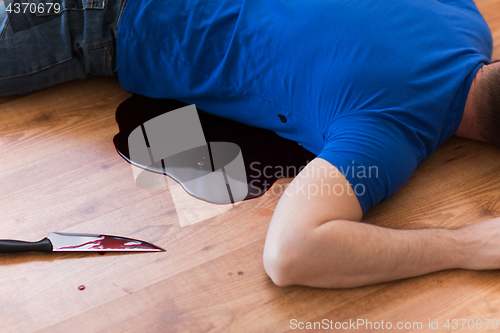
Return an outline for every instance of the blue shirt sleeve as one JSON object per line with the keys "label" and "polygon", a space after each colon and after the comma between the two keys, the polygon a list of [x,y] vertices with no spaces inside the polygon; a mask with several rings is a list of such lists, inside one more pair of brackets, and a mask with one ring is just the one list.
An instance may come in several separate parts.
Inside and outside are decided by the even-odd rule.
{"label": "blue shirt sleeve", "polygon": [[336,167],[347,179],[351,185],[361,205],[364,214],[377,204],[388,199],[407,182],[419,164],[423,161],[424,157],[419,141],[410,129],[396,119],[389,116],[377,113],[364,113],[345,117],[335,120],[330,126],[329,136],[323,149],[317,157],[324,159]]}

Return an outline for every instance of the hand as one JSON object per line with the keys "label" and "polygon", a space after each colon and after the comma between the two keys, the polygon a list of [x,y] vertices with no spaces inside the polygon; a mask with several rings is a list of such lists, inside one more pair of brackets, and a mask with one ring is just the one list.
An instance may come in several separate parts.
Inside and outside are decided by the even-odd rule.
{"label": "hand", "polygon": [[477,270],[481,270],[500,269],[500,217],[482,221],[457,230],[460,239],[463,244],[462,259],[460,267],[464,269]]}

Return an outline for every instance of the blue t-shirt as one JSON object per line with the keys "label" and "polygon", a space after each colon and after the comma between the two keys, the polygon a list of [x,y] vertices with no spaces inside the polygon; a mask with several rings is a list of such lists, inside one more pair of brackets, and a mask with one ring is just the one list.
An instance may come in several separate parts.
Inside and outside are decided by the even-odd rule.
{"label": "blue t-shirt", "polygon": [[475,74],[482,65],[490,62],[492,51],[492,38],[489,28],[472,0],[313,0],[129,0],[120,22],[117,41],[118,74],[121,85],[128,91],[155,98],[172,98],[196,105],[199,109],[240,122],[274,131],[285,138],[299,142],[304,147],[338,168],[354,187],[364,213],[378,203],[389,198],[408,180],[416,168],[446,139],[453,135],[459,126],[470,87]]}

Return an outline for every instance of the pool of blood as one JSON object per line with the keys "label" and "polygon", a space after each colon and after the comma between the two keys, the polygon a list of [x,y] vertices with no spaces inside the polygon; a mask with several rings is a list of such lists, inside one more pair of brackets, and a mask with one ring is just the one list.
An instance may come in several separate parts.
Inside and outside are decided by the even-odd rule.
{"label": "pool of blood", "polygon": [[[240,147],[245,166],[248,188],[248,193],[244,200],[258,197],[264,194],[274,183],[280,177],[295,177],[301,168],[314,159],[316,155],[308,151],[296,142],[282,138],[272,131],[251,126],[210,114],[198,109],[198,113],[206,142],[231,142],[236,144]],[[122,157],[130,158],[128,146],[128,137],[131,132],[143,123],[160,115],[190,105],[183,102],[171,99],[153,99],[138,95],[133,95],[118,106],[116,113],[116,119],[119,129],[113,140],[115,147]],[[279,118],[284,122],[283,117]]]}

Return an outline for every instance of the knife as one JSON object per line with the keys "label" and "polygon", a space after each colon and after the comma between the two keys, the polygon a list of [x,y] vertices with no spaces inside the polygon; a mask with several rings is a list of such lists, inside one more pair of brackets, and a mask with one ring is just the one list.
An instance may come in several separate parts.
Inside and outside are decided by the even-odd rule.
{"label": "knife", "polygon": [[91,234],[61,233],[51,232],[47,237],[37,242],[28,242],[16,240],[0,240],[0,253],[10,253],[29,252],[33,251],[40,252],[61,252],[84,251],[140,251],[144,252],[149,251],[165,251],[165,250],[152,244],[142,241],[134,239],[107,235]]}

